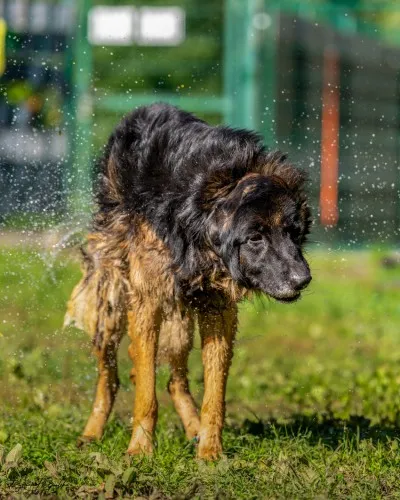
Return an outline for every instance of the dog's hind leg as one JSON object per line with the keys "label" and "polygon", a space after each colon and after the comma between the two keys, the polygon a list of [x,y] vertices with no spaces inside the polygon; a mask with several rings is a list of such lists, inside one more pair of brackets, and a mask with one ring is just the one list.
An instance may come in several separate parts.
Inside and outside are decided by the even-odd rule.
{"label": "dog's hind leg", "polygon": [[172,398],[175,408],[181,419],[188,439],[193,439],[199,433],[200,422],[197,409],[189,388],[187,362],[188,364],[188,357],[193,345],[194,325],[194,320],[192,312],[178,305],[173,308],[164,319],[161,327],[159,351],[160,357],[168,359],[171,371],[171,376],[168,385],[168,390]]}
{"label": "dog's hind leg", "polygon": [[94,349],[98,362],[98,379],[95,398],[91,414],[78,444],[82,444],[86,441],[101,438],[104,428],[113,405],[119,384],[117,369],[117,350],[121,339],[126,329],[126,299],[127,286],[120,268],[116,262],[98,258],[96,252],[85,253],[84,268],[84,276],[75,288],[68,304],[68,309],[65,319],[65,325],[72,324],[86,331],[92,338]]}
{"label": "dog's hind leg", "polygon": [[[92,331],[94,348],[94,352],[98,361],[98,378],[95,399],[93,404],[92,411],[82,435],[81,442],[94,439],[100,439],[103,434],[104,428],[112,409],[119,386],[117,359],[117,352],[122,337],[126,329],[126,285],[118,268],[114,266],[107,267],[103,266],[95,271],[91,278],[91,283],[87,290],[95,291],[96,301],[86,296],[86,320],[91,315],[96,317],[96,322],[93,321]],[[86,329],[90,332],[89,324]]]}
{"label": "dog's hind leg", "polygon": [[103,434],[104,428],[112,409],[119,386],[119,382],[117,364],[117,352],[121,337],[123,332],[115,332],[106,339],[100,348],[95,348],[95,352],[98,362],[98,378],[95,398],[90,416],[85,427],[83,434],[78,442],[80,444],[95,439],[100,439]]}
{"label": "dog's hind leg", "polygon": [[136,300],[132,296],[132,308],[128,313],[128,333],[131,339],[131,344],[129,348],[129,353],[134,364],[134,380],[136,388],[135,395],[133,426],[132,435],[128,449],[128,454],[151,454],[153,449],[153,436],[156,424],[158,408],[155,383],[156,379],[155,371],[158,339],[161,321],[161,310],[148,296],[145,300]]}
{"label": "dog's hind leg", "polygon": [[220,310],[203,311],[199,313],[199,326],[202,344],[202,355],[204,371],[204,394],[201,412],[201,422],[199,436],[198,457],[209,460],[217,459],[222,452],[222,431],[225,414],[225,394],[227,378],[232,356],[233,343],[237,326],[237,305],[231,304]]}

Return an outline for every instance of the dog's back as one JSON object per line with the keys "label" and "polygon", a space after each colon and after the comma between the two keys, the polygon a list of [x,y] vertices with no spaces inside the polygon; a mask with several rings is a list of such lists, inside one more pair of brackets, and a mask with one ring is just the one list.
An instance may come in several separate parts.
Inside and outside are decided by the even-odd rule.
{"label": "dog's back", "polygon": [[110,138],[101,165],[101,177],[98,195],[99,209],[107,211],[117,204],[122,204],[121,209],[145,215],[146,219],[158,227],[161,220],[173,217],[175,208],[181,208],[184,198],[188,198],[203,176],[225,167],[242,169],[254,165],[258,157],[264,150],[258,135],[248,131],[231,129],[223,126],[213,127],[189,113],[165,104],[155,104],[151,106],[139,108],[126,116],[120,123]]}
{"label": "dog's back", "polygon": [[[190,114],[164,104],[155,104],[148,107],[138,108],[122,119],[109,139],[104,156],[101,162],[101,176],[98,197],[99,209],[107,209],[115,203],[123,203],[123,209],[150,213],[151,209],[148,205],[160,200],[163,192],[176,194],[182,193],[182,189],[187,189],[196,166],[194,162],[188,172],[189,157],[195,155],[194,149],[198,147],[199,134],[206,132],[210,127]],[[191,135],[193,146],[189,143]],[[187,159],[183,165],[183,158]]]}

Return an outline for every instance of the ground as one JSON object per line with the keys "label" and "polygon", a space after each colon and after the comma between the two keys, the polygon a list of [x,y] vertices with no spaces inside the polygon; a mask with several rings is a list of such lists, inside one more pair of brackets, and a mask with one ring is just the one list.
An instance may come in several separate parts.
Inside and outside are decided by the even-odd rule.
{"label": "ground", "polygon": [[[133,392],[129,379],[130,364],[125,340],[120,352],[121,391],[104,439],[81,450],[74,444],[88,416],[96,377],[95,365],[88,338],[78,330],[60,330],[66,301],[79,275],[79,266],[69,252],[55,255],[45,251],[4,248],[0,254],[0,496],[24,498],[37,495],[41,498],[85,497],[218,498],[400,498],[400,270],[383,268],[380,251],[344,252],[313,250],[308,254],[315,279],[301,301],[293,305],[285,305],[266,300],[241,305],[240,328],[227,391],[227,424],[224,433],[225,456],[214,465],[195,460],[195,443],[186,442],[181,425],[173,411],[165,388],[168,376],[166,369],[159,369],[160,418],[158,426],[156,452],[152,458],[127,458],[124,453],[128,443]],[[199,342],[191,356],[191,382],[196,400],[201,401],[201,373]]]}

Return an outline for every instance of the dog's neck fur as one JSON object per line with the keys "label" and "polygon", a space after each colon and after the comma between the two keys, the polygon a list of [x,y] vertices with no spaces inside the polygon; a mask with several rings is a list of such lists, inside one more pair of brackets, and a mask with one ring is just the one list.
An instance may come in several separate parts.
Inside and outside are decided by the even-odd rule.
{"label": "dog's neck fur", "polygon": [[[94,270],[100,263],[109,262],[121,269],[127,281],[129,281],[129,264],[134,255],[146,255],[151,250],[157,249],[158,258],[163,262],[162,268],[173,279],[175,292],[201,305],[207,298],[207,302],[215,300],[218,294],[225,296],[229,301],[238,302],[250,292],[233,281],[220,256],[210,246],[202,252],[207,260],[206,272],[202,272],[188,276],[186,271],[175,266],[173,260],[170,249],[166,243],[161,241],[149,223],[141,217],[121,216],[120,212],[116,211],[111,218],[108,213],[107,222],[107,231],[102,225],[102,232],[96,231],[88,236],[89,255],[96,257],[89,265]],[[101,223],[101,212],[95,216],[95,222]],[[114,237],[109,237],[110,232]],[[86,256],[86,250],[82,251]]]}

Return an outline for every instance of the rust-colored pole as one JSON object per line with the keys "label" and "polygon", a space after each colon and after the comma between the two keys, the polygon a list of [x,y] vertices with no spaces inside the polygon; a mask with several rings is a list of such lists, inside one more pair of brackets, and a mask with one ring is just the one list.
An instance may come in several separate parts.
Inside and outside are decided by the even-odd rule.
{"label": "rust-colored pole", "polygon": [[339,138],[340,116],[340,85],[339,56],[336,50],[330,48],[326,48],[324,54],[322,106],[321,139],[321,173],[320,196],[320,220],[323,225],[336,225],[339,217],[338,208],[338,178],[339,156]]}

